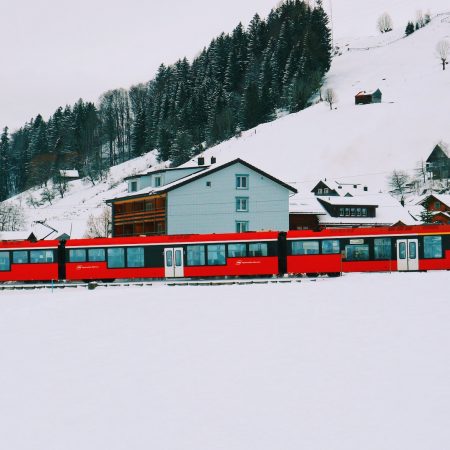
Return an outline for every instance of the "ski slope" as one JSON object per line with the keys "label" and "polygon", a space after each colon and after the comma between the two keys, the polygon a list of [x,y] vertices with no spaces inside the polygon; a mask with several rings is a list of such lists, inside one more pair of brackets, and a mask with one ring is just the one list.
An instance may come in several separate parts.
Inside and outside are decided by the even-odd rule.
{"label": "ski slope", "polygon": [[427,273],[351,274],[338,279],[304,280],[300,283],[236,286],[169,286],[161,284],[145,287],[78,289],[0,292],[0,443],[8,450],[121,450],[125,449],[216,450],[325,450],[415,450],[447,448],[450,437],[450,359],[448,354],[450,307],[446,290],[448,272]]}

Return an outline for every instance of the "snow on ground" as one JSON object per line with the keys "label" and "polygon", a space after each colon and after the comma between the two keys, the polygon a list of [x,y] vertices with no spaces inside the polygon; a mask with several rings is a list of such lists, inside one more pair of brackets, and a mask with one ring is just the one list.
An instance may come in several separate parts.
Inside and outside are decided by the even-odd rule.
{"label": "snow on ground", "polygon": [[448,272],[427,273],[353,274],[337,279],[304,280],[300,283],[235,286],[194,286],[172,287],[162,284],[145,287],[83,289],[79,288],[50,291],[2,291],[0,297],[0,443],[9,450],[89,449],[257,450],[326,450],[415,450],[447,448],[450,437],[450,360],[448,349],[450,338],[450,302],[444,288],[448,283]]}

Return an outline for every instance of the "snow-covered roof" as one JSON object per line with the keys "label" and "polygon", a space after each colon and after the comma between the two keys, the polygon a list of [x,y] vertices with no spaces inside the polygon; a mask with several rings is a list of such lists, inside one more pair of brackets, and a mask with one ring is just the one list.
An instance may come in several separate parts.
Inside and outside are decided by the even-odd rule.
{"label": "snow-covered roof", "polygon": [[128,193],[118,196],[112,199],[108,199],[107,202],[120,199],[138,197],[146,195],[154,195],[172,190],[211,173],[213,173],[231,165],[238,163],[242,164],[263,175],[275,182],[283,186],[289,190],[296,193],[296,189],[276,178],[245,161],[239,158],[235,159],[222,164],[218,164],[209,166],[205,166],[204,170],[198,171],[192,174],[190,174],[165,185],[158,187],[147,187],[132,193],[133,194]]}
{"label": "snow-covered roof", "polygon": [[360,183],[346,183],[333,180],[321,179],[314,187],[321,183],[325,184],[330,189],[335,191],[340,196],[344,196],[349,195],[353,196],[356,195],[360,195],[368,192],[367,186]]}
{"label": "snow-covered roof", "polygon": [[70,170],[60,170],[60,176],[66,178],[79,178],[79,174],[78,170],[74,169]]}
{"label": "snow-covered roof", "polygon": [[[289,207],[290,214],[317,214],[319,219],[319,223],[325,226],[334,225],[352,226],[355,225],[365,225],[369,226],[378,225],[384,225],[389,226],[400,221],[406,225],[412,225],[418,223],[412,216],[407,208],[402,207],[400,203],[394,198],[387,194],[375,194],[375,195],[356,197],[320,197],[312,196],[308,197],[294,196],[290,202]],[[329,214],[321,204],[319,200],[328,201],[329,198],[332,199],[334,205],[354,205],[377,206],[376,213],[376,217],[334,217]]]}
{"label": "snow-covered roof", "polygon": [[445,205],[450,208],[450,194],[440,194],[432,193],[421,197],[417,202],[417,204],[423,204],[432,196]]}
{"label": "snow-covered roof", "polygon": [[0,241],[19,241],[32,240],[36,240],[35,235],[30,231],[1,231],[0,234]]}

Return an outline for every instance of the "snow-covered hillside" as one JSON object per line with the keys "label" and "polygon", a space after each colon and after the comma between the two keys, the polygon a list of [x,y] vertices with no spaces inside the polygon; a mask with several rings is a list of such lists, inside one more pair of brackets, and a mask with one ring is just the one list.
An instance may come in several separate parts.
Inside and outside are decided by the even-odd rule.
{"label": "snow-covered hillside", "polygon": [[[394,169],[412,171],[418,162],[427,158],[436,143],[441,140],[450,143],[450,69],[443,71],[436,53],[436,43],[445,38],[450,40],[450,6],[446,0],[431,0],[425,3],[418,0],[368,0],[360,2],[353,0],[329,1],[324,3],[332,18],[335,42],[341,54],[335,57],[324,86],[332,88],[338,96],[337,108],[331,111],[324,102],[245,132],[240,136],[205,151],[205,157],[215,156],[219,163],[239,157],[291,184],[302,193],[307,193],[318,180],[325,177],[346,182],[361,182],[369,187],[368,196],[386,189],[386,178]],[[28,207],[25,202],[29,192],[15,198],[26,210],[29,221],[47,219],[49,223],[66,232],[72,230],[72,236],[81,236],[84,232],[89,214],[99,214],[104,200],[125,191],[125,184],[119,184],[125,175],[144,170],[154,162],[154,156],[150,155],[113,169],[111,179],[93,188],[79,182],[73,182],[65,198],[38,210]],[[407,38],[403,37],[407,20],[414,20],[418,9],[431,12],[432,22]],[[383,100],[381,104],[354,106],[354,96],[358,91],[376,89],[382,90]],[[394,21],[394,31],[381,35],[376,29],[377,17],[386,10]]]}
{"label": "snow-covered hillside", "polygon": [[448,355],[450,304],[443,286],[448,280],[448,273],[351,274],[338,279],[241,286],[163,286],[88,289],[84,288],[43,291],[0,291],[0,442],[5,450],[126,450],[302,450],[404,450],[447,449],[450,441],[450,360]]}

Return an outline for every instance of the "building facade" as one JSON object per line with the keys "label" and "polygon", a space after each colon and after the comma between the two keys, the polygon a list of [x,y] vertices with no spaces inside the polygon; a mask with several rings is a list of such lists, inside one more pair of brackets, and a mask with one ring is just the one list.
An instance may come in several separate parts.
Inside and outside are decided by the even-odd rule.
{"label": "building facade", "polygon": [[152,172],[129,179],[129,191],[126,196],[109,200],[113,210],[113,236],[131,236],[135,235],[217,233],[269,230],[287,231],[289,227],[289,196],[297,190],[239,158],[222,165],[198,166]]}

